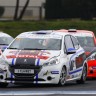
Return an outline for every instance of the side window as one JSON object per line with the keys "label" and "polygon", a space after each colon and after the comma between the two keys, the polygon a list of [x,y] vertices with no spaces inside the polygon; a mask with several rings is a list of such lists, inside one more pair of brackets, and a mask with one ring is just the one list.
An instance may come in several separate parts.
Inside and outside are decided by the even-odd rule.
{"label": "side window", "polygon": [[72,41],[70,37],[70,35],[66,35],[68,36],[65,36],[65,45],[66,49],[70,48],[74,48]]}
{"label": "side window", "polygon": [[75,37],[71,36],[72,41],[75,48],[75,49],[79,49],[79,43],[77,39]]}

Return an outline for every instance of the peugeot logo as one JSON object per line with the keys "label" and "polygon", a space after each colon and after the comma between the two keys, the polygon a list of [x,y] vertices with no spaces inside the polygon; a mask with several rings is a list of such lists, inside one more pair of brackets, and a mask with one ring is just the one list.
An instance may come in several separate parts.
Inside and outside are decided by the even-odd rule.
{"label": "peugeot logo", "polygon": [[24,62],[27,62],[27,59],[24,59]]}

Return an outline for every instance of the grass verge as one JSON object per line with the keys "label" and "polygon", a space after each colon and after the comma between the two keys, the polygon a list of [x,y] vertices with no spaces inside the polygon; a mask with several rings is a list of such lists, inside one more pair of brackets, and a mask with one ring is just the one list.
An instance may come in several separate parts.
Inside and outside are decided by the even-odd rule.
{"label": "grass verge", "polygon": [[87,21],[73,20],[57,20],[55,21],[1,21],[0,24],[0,30],[5,32],[9,34],[14,37],[23,32],[29,31],[40,30],[51,30],[55,29],[53,30],[58,29],[77,29],[90,30],[94,32],[96,35],[96,21]]}

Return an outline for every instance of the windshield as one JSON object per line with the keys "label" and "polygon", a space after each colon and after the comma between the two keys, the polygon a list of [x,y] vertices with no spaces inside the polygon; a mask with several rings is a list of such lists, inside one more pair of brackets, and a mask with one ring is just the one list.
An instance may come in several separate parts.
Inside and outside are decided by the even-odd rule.
{"label": "windshield", "polygon": [[61,48],[61,39],[57,39],[49,38],[45,39],[44,37],[44,39],[34,38],[16,38],[14,42],[10,45],[8,49],[13,49],[26,50],[60,50]]}
{"label": "windshield", "polygon": [[10,42],[14,39],[11,37],[0,37],[0,45],[9,45],[7,44],[12,43]]}
{"label": "windshield", "polygon": [[95,46],[94,42],[93,37],[87,37],[89,36],[83,37],[76,36],[81,46],[83,47],[87,46],[85,47],[95,47]]}

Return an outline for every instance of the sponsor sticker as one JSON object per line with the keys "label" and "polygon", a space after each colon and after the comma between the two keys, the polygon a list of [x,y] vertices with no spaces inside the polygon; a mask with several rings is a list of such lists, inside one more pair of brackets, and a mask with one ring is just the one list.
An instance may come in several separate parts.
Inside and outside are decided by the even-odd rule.
{"label": "sponsor sticker", "polygon": [[9,55],[5,57],[7,57],[7,59],[16,58],[33,58],[40,59],[44,59],[45,60],[49,58],[48,56],[44,56],[36,55],[16,55],[18,56],[13,55]]}

